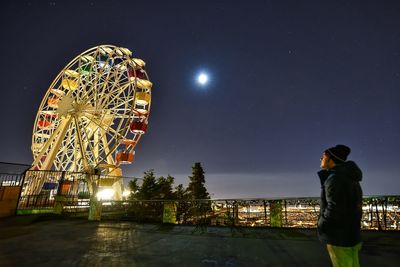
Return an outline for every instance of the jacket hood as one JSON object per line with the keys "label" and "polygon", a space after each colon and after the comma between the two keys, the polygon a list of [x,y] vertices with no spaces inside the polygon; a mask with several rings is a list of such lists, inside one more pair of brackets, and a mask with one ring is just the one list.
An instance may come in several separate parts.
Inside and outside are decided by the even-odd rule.
{"label": "jacket hood", "polygon": [[343,163],[336,165],[333,169],[337,172],[343,174],[347,176],[353,180],[359,182],[362,180],[362,172],[355,162],[351,161],[347,161]]}
{"label": "jacket hood", "polygon": [[322,186],[326,180],[329,176],[329,175],[333,173],[337,173],[342,175],[348,177],[353,180],[359,182],[362,180],[362,172],[355,162],[351,161],[346,161],[346,162],[336,165],[333,169],[327,170],[322,170],[318,172],[318,175],[320,179],[321,183]]}

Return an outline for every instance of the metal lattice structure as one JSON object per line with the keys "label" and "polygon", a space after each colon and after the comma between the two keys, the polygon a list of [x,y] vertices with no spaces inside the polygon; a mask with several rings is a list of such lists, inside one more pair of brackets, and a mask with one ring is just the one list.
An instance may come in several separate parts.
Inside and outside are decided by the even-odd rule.
{"label": "metal lattice structure", "polygon": [[132,163],[134,158],[134,149],[142,134],[146,132],[151,101],[151,91],[152,85],[144,68],[146,63],[142,60],[132,57],[132,53],[129,49],[110,45],[101,45],[90,49],[75,57],[57,76],[48,89],[41,103],[35,119],[32,136],[32,149],[34,160],[32,165],[34,170],[49,170],[93,173],[94,169],[101,170],[102,174],[121,176],[120,164]]}

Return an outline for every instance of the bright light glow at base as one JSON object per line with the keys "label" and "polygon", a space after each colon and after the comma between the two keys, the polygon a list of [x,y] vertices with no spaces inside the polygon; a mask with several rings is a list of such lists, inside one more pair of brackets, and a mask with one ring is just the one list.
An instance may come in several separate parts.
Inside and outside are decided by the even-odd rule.
{"label": "bright light glow at base", "polygon": [[124,197],[128,197],[131,193],[132,192],[128,190],[124,190],[126,191],[123,191],[122,196]]}
{"label": "bright light glow at base", "polygon": [[96,194],[98,200],[112,200],[115,192],[113,189],[104,189],[100,191]]}
{"label": "bright light glow at base", "polygon": [[208,81],[208,75],[204,73],[200,73],[197,78],[198,83],[202,85],[205,85]]}

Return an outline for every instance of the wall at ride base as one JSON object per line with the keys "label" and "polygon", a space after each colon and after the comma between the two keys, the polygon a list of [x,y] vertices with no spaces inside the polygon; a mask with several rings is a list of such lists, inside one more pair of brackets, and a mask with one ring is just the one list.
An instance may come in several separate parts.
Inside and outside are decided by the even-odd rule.
{"label": "wall at ride base", "polygon": [[0,218],[15,215],[16,210],[22,187],[21,182],[23,175],[24,171],[30,167],[29,165],[17,164],[13,164],[0,162]]}
{"label": "wall at ride base", "polygon": [[0,186],[0,218],[5,217],[11,216],[15,214],[16,207],[18,202],[19,195],[21,190],[21,187],[17,186]]}

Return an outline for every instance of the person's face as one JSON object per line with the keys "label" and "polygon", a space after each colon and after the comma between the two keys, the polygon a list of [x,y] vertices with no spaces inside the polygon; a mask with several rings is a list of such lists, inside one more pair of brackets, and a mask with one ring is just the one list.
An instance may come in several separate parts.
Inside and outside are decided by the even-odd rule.
{"label": "person's face", "polygon": [[321,161],[320,166],[323,169],[328,169],[332,168],[332,164],[333,162],[331,158],[325,153],[324,152],[320,160]]}

